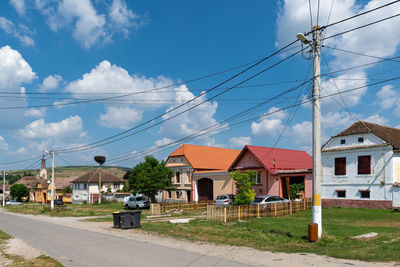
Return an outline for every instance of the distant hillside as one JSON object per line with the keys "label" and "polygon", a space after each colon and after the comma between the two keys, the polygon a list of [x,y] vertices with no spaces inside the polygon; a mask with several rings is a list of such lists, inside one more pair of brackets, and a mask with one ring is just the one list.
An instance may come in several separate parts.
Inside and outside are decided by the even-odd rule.
{"label": "distant hillside", "polygon": [[[65,167],[56,167],[55,170],[55,177],[78,177],[96,168],[98,168],[94,166],[69,166]],[[130,168],[120,167],[114,167],[102,166],[103,170],[112,174],[118,177],[119,178],[123,178],[123,177],[126,173],[126,172],[131,170]],[[17,175],[23,176],[24,172],[27,173],[27,171],[25,170],[14,170],[8,172],[9,174],[14,176]],[[40,173],[39,172],[39,169],[31,170],[30,171],[30,175],[35,176]],[[47,168],[47,175],[49,179],[51,176],[51,168]]]}

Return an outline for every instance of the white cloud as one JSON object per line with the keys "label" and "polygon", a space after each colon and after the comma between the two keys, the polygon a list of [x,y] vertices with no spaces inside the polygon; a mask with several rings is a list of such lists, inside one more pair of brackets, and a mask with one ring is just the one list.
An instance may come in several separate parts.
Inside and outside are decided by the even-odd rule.
{"label": "white cloud", "polygon": [[50,75],[44,79],[39,89],[40,92],[47,92],[58,88],[59,85],[63,80],[61,76],[56,74],[57,75]]}
{"label": "white cloud", "polygon": [[31,37],[33,34],[33,32],[29,30],[29,28],[22,24],[17,25],[15,24],[11,21],[4,17],[0,17],[0,28],[8,34],[12,35],[20,41],[23,45],[28,46],[34,46],[35,42],[34,41]]}
{"label": "white cloud", "polygon": [[158,147],[167,145],[175,141],[169,138],[163,137],[165,138],[159,139],[161,140],[156,140],[154,143],[155,147]]}
{"label": "white cloud", "polygon": [[20,148],[16,151],[8,151],[7,154],[14,155],[25,155],[29,152],[28,151],[25,147],[22,147]]}
{"label": "white cloud", "polygon": [[382,125],[386,125],[389,121],[384,117],[378,114],[373,114],[375,115],[372,115],[362,120],[369,122],[378,124]]}
{"label": "white cloud", "polygon": [[0,89],[7,89],[7,91],[14,90],[20,90],[20,85],[23,83],[30,83],[36,76],[29,64],[23,59],[21,55],[18,51],[14,50],[9,46],[5,46],[0,49]]}
{"label": "white cloud", "polygon": [[0,151],[7,151],[8,149],[8,144],[7,144],[2,136],[0,136]]}
{"label": "white cloud", "polygon": [[139,111],[134,108],[124,107],[114,107],[110,106],[112,107],[107,107],[107,110],[105,114],[101,114],[99,124],[105,127],[111,128],[130,129],[134,124],[142,119],[143,112]]}
{"label": "white cloud", "polygon": [[251,143],[251,137],[247,137],[249,136],[245,137],[233,137],[229,139],[229,141],[230,147],[237,148],[241,149],[242,148],[246,145],[250,145]]}
{"label": "white cloud", "polygon": [[[205,143],[210,143],[210,135],[217,133],[223,128],[228,127],[228,124],[219,124],[214,118],[218,105],[217,101],[210,102],[206,102],[196,107],[197,104],[206,100],[206,95],[202,95],[197,100],[187,104],[167,114],[162,117],[165,121],[160,129],[160,133],[168,138],[177,139],[193,134],[198,134]],[[176,104],[166,110],[170,111],[177,106],[194,97],[194,94],[184,85],[177,87],[175,93]],[[174,116],[190,108],[193,108],[176,117],[172,118]],[[214,128],[206,129],[209,127],[214,125]]]}
{"label": "white cloud", "polygon": [[33,122],[28,125],[23,129],[19,130],[18,133],[22,138],[34,140],[61,139],[65,139],[70,140],[76,138],[80,139],[87,136],[83,129],[83,124],[82,120],[79,116],[75,115],[65,119],[59,122],[46,123],[44,119],[39,119]]}
{"label": "white cloud", "polygon": [[291,135],[293,140],[294,140],[295,144],[301,144],[306,145],[303,147],[307,147],[310,146],[312,138],[312,123],[309,121],[303,121],[303,122],[295,124],[292,128],[290,132]]}
{"label": "white cloud", "polygon": [[25,113],[24,113],[26,117],[44,117],[46,114],[46,108],[42,107],[44,108],[31,108],[25,111]]}
{"label": "white cloud", "polygon": [[278,135],[283,129],[284,126],[281,120],[287,117],[287,113],[284,111],[279,111],[279,109],[275,107],[273,107],[269,109],[269,111],[265,114],[271,114],[269,115],[264,117],[259,123],[255,122],[254,121],[251,125],[252,134],[258,136],[263,136],[274,137]]}
{"label": "white cloud", "polygon": [[400,117],[400,107],[399,102],[400,96],[400,92],[397,91],[393,89],[395,87],[391,85],[386,85],[382,87],[382,88],[377,94],[378,99],[381,109],[386,110],[393,108],[394,108],[393,112],[393,116]]}
{"label": "white cloud", "polygon": [[25,14],[25,0],[10,0],[11,6],[12,4],[15,9],[16,9],[17,13],[21,16]]}
{"label": "white cloud", "polygon": [[[32,82],[36,77],[36,76],[29,64],[24,60],[19,52],[8,46],[0,47],[0,90],[10,92],[21,94],[18,96],[24,96],[25,89],[21,84]],[[0,124],[4,128],[20,128],[24,121],[24,112],[22,109],[16,110],[9,109],[11,110],[2,110],[0,118]],[[26,105],[26,101],[7,99],[2,98],[0,101],[0,106],[5,107],[18,106],[22,106]]]}
{"label": "white cloud", "polygon": [[110,21],[114,28],[118,31],[123,33],[127,37],[130,31],[130,28],[133,27],[137,30],[147,22],[140,16],[128,9],[126,2],[119,0],[114,0],[110,8],[109,13]]}
{"label": "white cloud", "polygon": [[36,0],[36,8],[40,10],[47,19],[47,23],[53,31],[57,31],[63,28],[67,28],[72,25],[72,36],[87,49],[96,44],[104,42],[109,42],[112,38],[115,32],[122,32],[127,37],[129,33],[129,29],[133,27],[137,29],[144,24],[142,18],[128,9],[125,1],[114,0],[109,8],[109,17],[98,12],[99,1],[93,3],[89,0],[63,0],[59,2]]}
{"label": "white cloud", "polygon": [[325,114],[323,114],[321,119],[322,123],[322,127],[326,129],[332,128],[335,129],[342,129],[346,128],[352,124],[353,122],[351,118],[349,113],[343,112],[329,112]]}

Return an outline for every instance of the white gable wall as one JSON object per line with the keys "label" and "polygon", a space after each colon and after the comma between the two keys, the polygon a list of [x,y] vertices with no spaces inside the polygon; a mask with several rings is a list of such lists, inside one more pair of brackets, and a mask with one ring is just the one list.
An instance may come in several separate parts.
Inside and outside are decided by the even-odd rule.
{"label": "white gable wall", "polygon": [[[361,194],[359,190],[370,190],[370,196],[369,200],[393,200],[392,186],[394,179],[393,162],[400,162],[399,155],[394,155],[391,145],[381,146],[373,146],[376,145],[384,145],[384,141],[372,134],[361,134],[359,135],[354,135],[335,137],[330,140],[323,148],[322,157],[323,172],[322,191],[322,198],[333,199],[338,199],[336,190],[346,190],[346,199],[361,199]],[[366,156],[371,155],[371,174],[358,175],[358,156]],[[346,157],[346,175],[335,175],[335,158]],[[363,137],[365,142],[361,143],[358,142],[358,137]],[[345,139],[345,144],[340,143],[342,139]]]}

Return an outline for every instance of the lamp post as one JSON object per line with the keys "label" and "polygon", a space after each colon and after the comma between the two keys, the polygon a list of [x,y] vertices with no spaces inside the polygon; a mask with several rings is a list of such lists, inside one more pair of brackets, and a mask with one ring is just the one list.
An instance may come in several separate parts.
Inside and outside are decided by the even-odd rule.
{"label": "lamp post", "polygon": [[3,171],[3,199],[2,204],[4,208],[5,205],[5,179],[6,173],[7,172]]}
{"label": "lamp post", "polygon": [[313,117],[312,124],[313,128],[312,132],[313,168],[313,195],[312,200],[313,204],[312,209],[312,222],[317,225],[317,234],[320,239],[322,235],[322,219],[321,196],[322,165],[321,162],[321,115],[320,92],[320,61],[321,45],[320,26],[314,26],[313,31],[313,36],[312,41],[308,40],[302,33],[297,34],[297,37],[303,44],[312,46],[313,60],[313,86],[312,97]]}
{"label": "lamp post", "polygon": [[103,165],[106,159],[104,156],[95,156],[94,159],[98,164],[99,162],[99,197],[98,202],[100,205],[101,201],[101,196],[102,198],[101,191],[101,175],[102,167],[101,169],[102,163]]}

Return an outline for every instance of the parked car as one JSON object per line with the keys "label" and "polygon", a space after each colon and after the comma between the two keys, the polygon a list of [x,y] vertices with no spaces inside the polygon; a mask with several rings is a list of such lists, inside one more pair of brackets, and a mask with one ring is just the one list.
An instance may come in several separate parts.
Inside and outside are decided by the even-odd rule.
{"label": "parked car", "polygon": [[233,194],[224,194],[222,195],[218,195],[214,203],[215,203],[216,206],[226,206],[233,205],[235,197]]}
{"label": "parked car", "polygon": [[15,200],[10,200],[6,202],[6,205],[22,205],[23,203],[19,201]]}
{"label": "parked car", "polygon": [[290,202],[290,200],[282,198],[278,196],[270,195],[262,195],[255,197],[251,202],[250,204],[269,205],[270,204],[282,202]]}
{"label": "parked car", "polygon": [[149,208],[150,206],[150,201],[146,198],[142,196],[129,196],[129,197],[125,202],[124,200],[124,205],[126,209],[132,209]]}
{"label": "parked car", "polygon": [[64,203],[62,199],[54,199],[54,205],[63,205]]}

